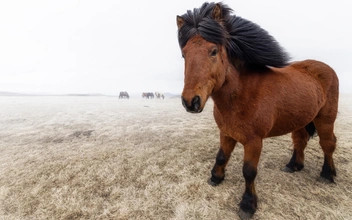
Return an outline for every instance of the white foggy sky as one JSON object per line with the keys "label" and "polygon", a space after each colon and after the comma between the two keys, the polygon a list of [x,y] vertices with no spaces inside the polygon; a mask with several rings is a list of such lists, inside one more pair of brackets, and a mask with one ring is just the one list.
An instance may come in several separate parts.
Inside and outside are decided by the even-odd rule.
{"label": "white foggy sky", "polygon": [[[15,0],[7,1],[0,1],[0,91],[16,92],[61,94],[66,93],[99,93],[115,95],[124,90],[134,93],[146,91],[155,91],[181,93],[183,85],[183,64],[177,40],[176,15],[183,15],[187,10],[200,7],[204,0],[179,0],[175,1],[149,0],[126,1],[116,0],[95,1],[89,0],[80,1],[74,0],[49,1],[45,0]],[[311,58],[325,62],[335,69],[339,77],[341,92],[352,93],[352,42],[352,26],[350,22],[352,18],[352,1],[344,0],[331,1],[305,0],[288,1],[272,0],[226,0],[222,2],[229,5],[237,15],[257,23],[275,37],[290,54],[294,61]]]}

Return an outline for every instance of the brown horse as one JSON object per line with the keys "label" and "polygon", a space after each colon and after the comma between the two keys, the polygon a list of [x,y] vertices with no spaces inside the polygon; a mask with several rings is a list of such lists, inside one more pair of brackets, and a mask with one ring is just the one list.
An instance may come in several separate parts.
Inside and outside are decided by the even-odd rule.
{"label": "brown horse", "polygon": [[151,99],[152,99],[154,98],[154,94],[151,92],[145,92],[147,93],[142,93],[142,98]]}
{"label": "brown horse", "polygon": [[324,156],[324,161],[320,176],[332,182],[336,172],[332,156],[336,146],[336,139],[334,133],[334,123],[336,118],[338,106],[338,79],[334,70],[322,62],[311,60],[289,63],[289,56],[272,36],[256,24],[232,14],[232,10],[227,5],[220,3],[205,3],[198,9],[190,10],[182,16],[177,16],[178,40],[185,61],[184,84],[182,95],[182,104],[189,113],[201,113],[210,95],[214,102],[214,118],[220,130],[220,148],[217,154],[215,164],[211,172],[210,184],[215,186],[223,181],[225,176],[225,168],[237,141],[244,145],[243,175],[245,180],[245,190],[241,201],[239,214],[241,218],[251,217],[257,209],[257,197],[254,183],[264,138],[282,135],[291,132],[294,146],[292,158],[283,170],[290,172],[300,171],[304,166],[304,150],[310,137],[317,131]]}

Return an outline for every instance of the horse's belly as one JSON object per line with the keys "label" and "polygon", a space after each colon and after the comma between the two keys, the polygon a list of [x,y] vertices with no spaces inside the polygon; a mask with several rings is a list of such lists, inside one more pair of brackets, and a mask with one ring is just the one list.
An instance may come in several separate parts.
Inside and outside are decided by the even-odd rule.
{"label": "horse's belly", "polygon": [[295,111],[282,113],[275,116],[270,114],[267,115],[262,118],[252,118],[247,120],[243,120],[243,118],[235,114],[227,117],[223,117],[216,109],[214,112],[215,120],[221,132],[231,137],[240,142],[247,140],[247,136],[250,137],[252,133],[258,135],[263,138],[284,135],[302,128],[309,124],[315,117],[318,111],[319,110],[314,108],[309,110],[304,111],[304,113]]}
{"label": "horse's belly", "polygon": [[[310,109],[305,109],[305,111],[294,111],[294,110],[279,114],[278,115],[273,122],[271,129],[267,132],[266,137],[278,136],[286,134],[295,131],[304,127],[314,120],[319,110],[318,106]],[[300,108],[295,108],[298,109]]]}
{"label": "horse's belly", "polygon": [[288,133],[292,132],[301,128],[308,124],[309,122],[308,123],[304,124],[306,123],[297,124],[292,126],[287,126],[274,127],[267,133],[265,137],[271,137],[284,135]]}

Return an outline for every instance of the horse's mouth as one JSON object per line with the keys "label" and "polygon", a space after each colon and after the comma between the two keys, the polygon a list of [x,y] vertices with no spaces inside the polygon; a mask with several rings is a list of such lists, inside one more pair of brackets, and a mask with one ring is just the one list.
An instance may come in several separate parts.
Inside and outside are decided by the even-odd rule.
{"label": "horse's mouth", "polygon": [[202,112],[203,108],[201,106],[201,100],[200,96],[194,96],[190,103],[188,103],[184,97],[181,97],[182,103],[182,104],[186,110],[187,112],[194,113],[198,113]]}
{"label": "horse's mouth", "polygon": [[186,111],[190,113],[201,113],[203,109],[197,110],[198,111],[190,110],[186,108]]}

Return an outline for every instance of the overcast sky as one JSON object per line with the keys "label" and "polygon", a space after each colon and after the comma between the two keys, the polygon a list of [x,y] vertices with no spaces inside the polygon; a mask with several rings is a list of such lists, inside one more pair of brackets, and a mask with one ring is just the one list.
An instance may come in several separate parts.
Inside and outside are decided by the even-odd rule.
{"label": "overcast sky", "polygon": [[[181,0],[167,1],[163,0],[135,1],[109,0],[96,1],[88,0],[62,0],[58,1],[38,0],[5,0],[0,2],[0,91],[34,93],[49,93],[53,94],[72,93],[99,93],[115,95],[124,90],[134,93],[150,91],[181,93],[183,85],[183,62],[177,40],[176,15],[183,15],[187,10],[200,7],[205,0]],[[275,37],[290,54],[294,61],[311,58],[325,62],[335,69],[340,79],[341,92],[352,93],[352,1],[346,0],[298,0],[292,1],[270,0],[226,0],[222,2],[229,5],[237,15],[257,23]]]}

